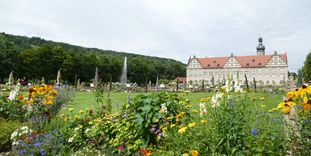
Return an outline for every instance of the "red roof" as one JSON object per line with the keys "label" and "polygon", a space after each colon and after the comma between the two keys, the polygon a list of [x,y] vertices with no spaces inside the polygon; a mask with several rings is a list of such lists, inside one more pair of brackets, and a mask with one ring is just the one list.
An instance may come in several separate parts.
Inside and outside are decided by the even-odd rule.
{"label": "red roof", "polygon": [[[246,68],[250,67],[252,68],[265,67],[272,57],[274,55],[255,55],[253,56],[234,56],[234,58],[238,61],[242,68]],[[226,63],[230,57],[212,57],[210,58],[193,58],[195,59],[199,62],[203,69],[204,68],[223,68]],[[280,58],[287,64],[287,58],[286,54],[279,54]]]}
{"label": "red roof", "polygon": [[251,67],[263,67],[268,63],[271,58],[271,55],[258,55],[254,56],[241,56],[235,57],[237,61],[238,61],[241,66],[242,67],[246,67],[244,68]]}
{"label": "red roof", "polygon": [[200,63],[203,68],[222,68],[225,64],[228,61],[229,57],[214,57],[212,58],[197,58],[198,62]]}

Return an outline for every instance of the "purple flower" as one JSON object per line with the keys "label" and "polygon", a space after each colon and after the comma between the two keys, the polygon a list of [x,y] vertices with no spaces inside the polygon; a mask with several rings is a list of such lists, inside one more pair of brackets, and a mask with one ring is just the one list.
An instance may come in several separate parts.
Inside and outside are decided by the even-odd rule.
{"label": "purple flower", "polygon": [[121,151],[121,149],[122,151],[124,147],[121,145],[122,146],[118,146],[117,149]]}
{"label": "purple flower", "polygon": [[24,155],[22,154],[26,153],[26,150],[20,150],[22,151],[18,151],[19,156],[20,155]]}
{"label": "purple flower", "polygon": [[45,150],[40,150],[39,152],[41,156],[44,155],[45,155]]}
{"label": "purple flower", "polygon": [[39,142],[35,143],[32,145],[36,148],[41,146],[41,143]]}
{"label": "purple flower", "polygon": [[257,136],[257,132],[255,128],[251,128],[251,133],[255,136]]}

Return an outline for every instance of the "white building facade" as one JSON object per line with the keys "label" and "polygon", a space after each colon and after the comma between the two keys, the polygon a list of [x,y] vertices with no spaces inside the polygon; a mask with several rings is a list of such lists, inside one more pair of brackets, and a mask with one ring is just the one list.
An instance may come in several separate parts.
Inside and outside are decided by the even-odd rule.
{"label": "white building facade", "polygon": [[288,80],[288,66],[286,53],[279,53],[275,52],[271,55],[265,55],[265,48],[262,44],[262,38],[259,38],[259,44],[257,47],[257,55],[249,56],[234,56],[232,53],[231,56],[225,57],[211,57],[199,58],[195,57],[189,58],[187,69],[187,83],[201,85],[203,80],[205,84],[210,84],[215,83],[222,82],[229,77],[233,77],[236,78],[239,74],[239,78],[243,83],[245,80],[245,74],[249,82],[253,82],[254,77],[258,85],[277,84],[282,84]]}

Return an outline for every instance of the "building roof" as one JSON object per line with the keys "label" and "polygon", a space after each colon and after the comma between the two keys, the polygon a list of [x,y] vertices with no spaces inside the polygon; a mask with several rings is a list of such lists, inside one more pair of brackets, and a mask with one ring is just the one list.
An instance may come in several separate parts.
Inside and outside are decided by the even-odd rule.
{"label": "building roof", "polygon": [[[265,67],[274,55],[255,55],[251,56],[231,56],[235,58],[241,66],[243,68],[252,68]],[[227,61],[229,60],[230,56],[227,57],[219,57],[201,58],[192,58],[197,60],[203,68],[223,68]],[[287,65],[287,58],[286,54],[276,54],[284,61]]]}
{"label": "building roof", "polygon": [[203,68],[220,68],[224,66],[227,61],[228,61],[229,57],[214,57],[212,58],[197,58],[198,61]]}

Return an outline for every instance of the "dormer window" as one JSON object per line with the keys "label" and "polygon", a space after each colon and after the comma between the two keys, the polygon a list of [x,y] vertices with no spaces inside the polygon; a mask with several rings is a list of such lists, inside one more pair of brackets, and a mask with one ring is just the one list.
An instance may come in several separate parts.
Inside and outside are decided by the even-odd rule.
{"label": "dormer window", "polygon": [[206,66],[210,67],[210,64],[209,64]]}
{"label": "dormer window", "polygon": [[255,62],[254,58],[252,61],[253,62]]}
{"label": "dormer window", "polygon": [[213,61],[213,63],[216,63],[216,61]]}
{"label": "dormer window", "polygon": [[245,65],[249,66],[249,63],[248,63]]}
{"label": "dormer window", "polygon": [[220,64],[217,64],[217,66],[220,66]]}
{"label": "dormer window", "polygon": [[258,63],[258,65],[261,65],[261,63]]}

